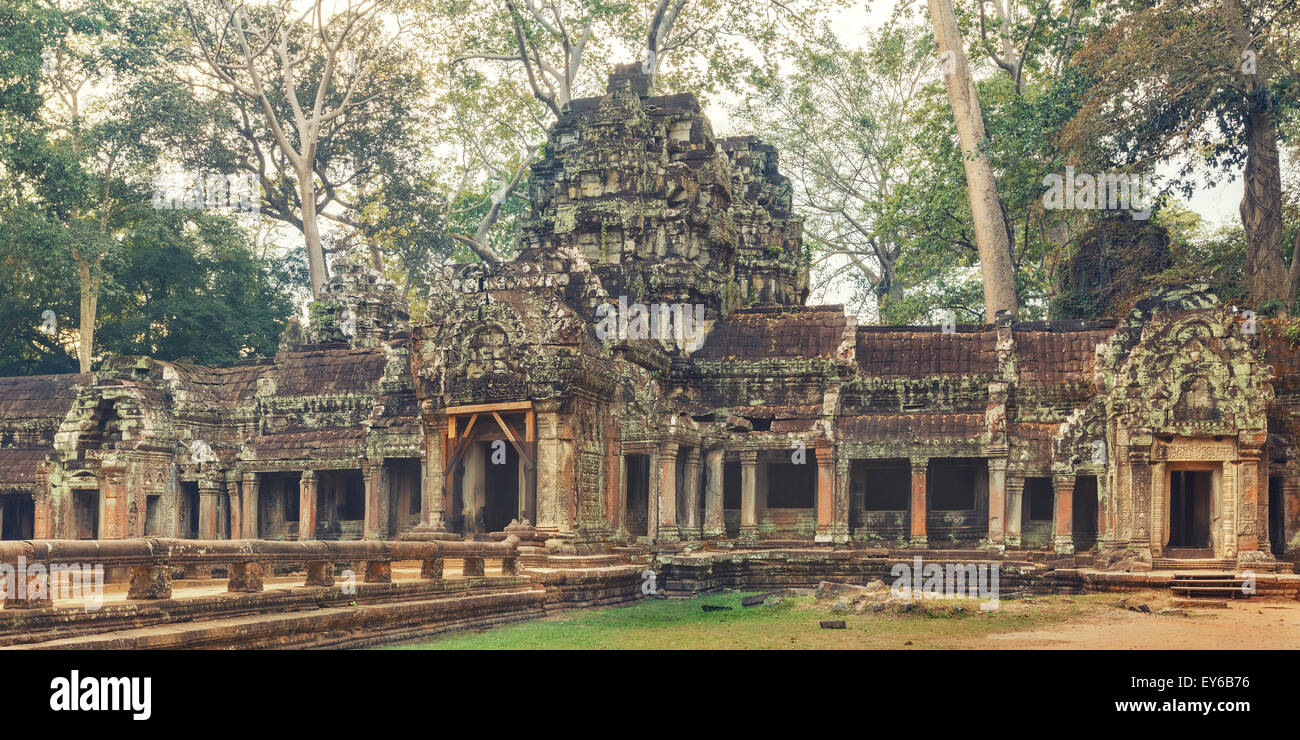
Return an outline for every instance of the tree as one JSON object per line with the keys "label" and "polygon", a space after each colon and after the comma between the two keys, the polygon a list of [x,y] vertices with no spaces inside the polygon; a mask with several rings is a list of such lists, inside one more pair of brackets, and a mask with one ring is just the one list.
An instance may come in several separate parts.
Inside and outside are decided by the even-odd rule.
{"label": "tree", "polygon": [[805,215],[804,237],[814,256],[814,270],[821,274],[817,288],[843,277],[859,287],[862,298],[871,300],[877,317],[884,321],[887,302],[902,300],[904,283],[897,274],[897,263],[905,244],[905,234],[894,227],[881,228],[890,219],[889,208],[897,188],[905,188],[914,175],[909,165],[921,155],[913,111],[936,72],[928,40],[915,25],[890,26],[872,35],[865,49],[845,50],[829,28],[815,41],[795,51],[789,64],[757,66],[749,76],[753,90],[735,112],[744,125],[780,151],[783,169],[794,181],[796,204]]}
{"label": "tree", "polygon": [[1197,183],[1190,176],[1204,165],[1212,173],[1242,172],[1244,195],[1239,209],[1246,242],[1246,273],[1251,299],[1258,307],[1290,306],[1300,285],[1300,251],[1294,251],[1288,268],[1283,237],[1283,191],[1277,142],[1288,133],[1282,127],[1300,102],[1296,65],[1300,12],[1296,0],[1157,0],[1153,2],[1118,0],[1106,4],[1108,27],[1080,52],[1079,59],[1096,82],[1085,94],[1082,107],[1063,135],[1063,145],[1076,160],[1137,169],[1168,161],[1181,163],[1175,185],[1190,195]]}
{"label": "tree", "polygon": [[[237,127],[250,146],[239,163],[242,168],[257,173],[276,213],[298,226],[303,234],[313,296],[318,298],[328,274],[319,221],[324,205],[341,198],[337,185],[338,176],[327,171],[329,149],[338,143],[330,137],[343,133],[349,122],[373,115],[374,108],[393,103],[398,92],[411,90],[418,76],[380,92],[373,84],[385,64],[393,61],[382,53],[395,45],[395,34],[386,29],[384,12],[394,6],[386,0],[348,0],[339,12],[329,13],[323,0],[315,0],[299,13],[291,0],[256,10],[224,0],[183,3],[196,52],[211,83],[211,89],[225,99],[240,98],[252,105],[237,105]],[[292,175],[298,214],[292,214],[292,199],[280,192],[272,172]],[[354,179],[365,173],[347,168],[343,178]],[[354,164],[373,165],[373,158],[358,156]],[[267,132],[270,147],[259,146]],[[354,137],[353,142],[365,144],[365,137]]]}
{"label": "tree", "polygon": [[961,144],[969,200],[984,287],[987,317],[992,320],[1001,310],[1016,316],[1018,309],[1011,245],[994,174],[983,147],[986,136],[977,93],[968,65],[962,38],[958,29],[951,0],[927,0],[943,70],[944,80]]}

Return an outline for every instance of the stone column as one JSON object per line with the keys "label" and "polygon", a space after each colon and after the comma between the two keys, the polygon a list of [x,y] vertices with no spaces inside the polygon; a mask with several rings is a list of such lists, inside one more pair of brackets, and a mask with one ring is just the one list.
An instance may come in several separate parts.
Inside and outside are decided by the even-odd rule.
{"label": "stone column", "polygon": [[742,545],[753,545],[757,543],[756,487],[757,460],[758,456],[757,451],[747,450],[739,453],[741,468],[741,519],[739,540]]}
{"label": "stone column", "polygon": [[229,522],[229,530],[226,535],[231,539],[243,539],[242,495],[239,479],[233,476],[227,480],[226,488],[228,492],[227,499],[230,511]]}
{"label": "stone column", "polygon": [[387,521],[386,513],[387,493],[384,483],[386,479],[383,458],[373,461],[361,460],[361,469],[364,485],[364,496],[363,539],[375,540],[384,538]]}
{"label": "stone column", "polygon": [[316,473],[312,470],[306,470],[302,472],[300,487],[299,520],[298,540],[311,540],[315,538],[316,521],[317,489],[318,482]]}
{"label": "stone column", "polygon": [[824,543],[832,542],[832,532],[834,521],[834,487],[833,446],[826,444],[816,444],[813,449],[816,458],[817,472],[817,487],[815,504],[816,512],[816,523],[815,542]]}
{"label": "stone column", "polygon": [[255,539],[260,538],[259,525],[259,494],[260,482],[256,473],[245,473],[242,480],[241,493],[242,503],[241,507],[242,521],[242,534],[244,538]]}
{"label": "stone column", "polygon": [[677,461],[678,443],[673,441],[663,441],[660,448],[660,463],[661,467],[659,479],[659,523],[656,541],[662,543],[672,543],[680,541],[680,535],[677,525]]}
{"label": "stone column", "polygon": [[1074,555],[1074,545],[1072,533],[1073,493],[1075,478],[1071,475],[1056,475],[1053,479],[1055,494],[1055,535],[1054,539],[1056,554],[1061,555]]}
{"label": "stone column", "polygon": [[1006,506],[1005,541],[1008,547],[1021,547],[1021,542],[1023,511],[1023,494],[1025,482],[1025,476],[1018,474],[1008,474],[1006,481]]}
{"label": "stone column", "polygon": [[911,481],[910,532],[909,543],[912,548],[924,548],[928,546],[926,531],[926,479],[928,463],[928,458],[911,458]]}
{"label": "stone column", "polygon": [[421,524],[412,530],[412,534],[447,534],[447,530],[444,512],[446,505],[444,448],[447,433],[446,420],[443,416],[437,421],[424,425],[424,442],[425,456],[421,463]]}
{"label": "stone column", "polygon": [[[1262,447],[1245,447],[1239,443],[1239,454],[1241,461],[1238,470],[1238,513],[1236,532],[1237,558],[1243,565],[1271,559],[1271,553],[1261,551],[1261,542],[1267,543],[1267,520],[1260,516],[1261,511],[1266,512],[1267,500],[1267,478],[1260,475],[1263,452]],[[1248,437],[1244,432],[1241,437]],[[1261,537],[1261,526],[1264,531]]]}
{"label": "stone column", "polygon": [[705,519],[702,535],[707,538],[725,537],[724,504],[724,483],[723,478],[725,450],[722,446],[706,450],[705,456],[706,476],[705,505]]}
{"label": "stone column", "polygon": [[991,545],[999,547],[1004,546],[1005,519],[1006,513],[1006,476],[1007,462],[1006,458],[988,458],[988,538]]}
{"label": "stone column", "polygon": [[702,535],[699,510],[700,506],[700,477],[701,455],[699,447],[692,447],[687,452],[684,471],[686,518],[682,528],[684,538],[690,540],[699,540]]}
{"label": "stone column", "polygon": [[832,524],[832,541],[839,545],[850,541],[850,474],[852,461],[844,454],[835,463],[836,476],[834,498],[834,516]]}
{"label": "stone column", "polygon": [[576,491],[576,457],[572,438],[564,415],[560,413],[561,403],[556,400],[536,403],[537,461],[537,529],[551,536],[562,533],[567,534],[574,532],[574,522]]}
{"label": "stone column", "polygon": [[218,515],[220,495],[223,487],[221,482],[208,475],[201,475],[198,481],[199,495],[199,516],[198,539],[222,539],[221,527]]}

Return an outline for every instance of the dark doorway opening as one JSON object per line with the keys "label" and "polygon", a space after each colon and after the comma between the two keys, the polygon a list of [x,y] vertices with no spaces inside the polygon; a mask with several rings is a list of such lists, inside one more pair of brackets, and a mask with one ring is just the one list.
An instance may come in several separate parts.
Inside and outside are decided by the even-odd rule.
{"label": "dark doorway opening", "polygon": [[648,536],[648,504],[650,472],[649,467],[649,456],[641,454],[630,454],[625,456],[625,469],[626,477],[624,506],[626,527],[629,535],[635,537]]}
{"label": "dark doorway opening", "polygon": [[1268,479],[1268,520],[1270,548],[1275,558],[1282,558],[1285,554],[1286,547],[1285,518],[1285,511],[1282,484],[1282,478],[1274,476]]}
{"label": "dark doorway opening", "polygon": [[145,536],[165,536],[162,517],[163,513],[162,499],[162,495],[146,495],[146,503]]}
{"label": "dark doorway opening", "polygon": [[30,495],[23,493],[0,495],[0,539],[7,540],[19,540],[32,539],[34,535],[34,502]]}
{"label": "dark doorway opening", "polygon": [[767,509],[811,509],[815,507],[817,483],[817,467],[815,463],[796,464],[788,461],[768,462],[767,475],[768,486],[766,503]]}
{"label": "dark doorway opening", "polygon": [[739,536],[742,501],[742,473],[740,461],[724,461],[723,485],[724,530],[727,537],[735,537]]}
{"label": "dark doorway opening", "polygon": [[1049,546],[1051,542],[1054,507],[1054,492],[1051,477],[1026,477],[1024,483],[1024,487],[1021,511],[1021,543],[1024,548],[1040,548]]}
{"label": "dark doorway opening", "polygon": [[418,459],[392,459],[385,462],[389,491],[389,501],[387,530],[390,537],[406,532],[420,523],[422,500],[420,463]]}
{"label": "dark doorway opening", "polygon": [[1169,548],[1204,549],[1210,548],[1211,475],[1210,471],[1171,471]]}
{"label": "dark doorway opening", "polygon": [[889,459],[885,460],[853,460],[850,469],[850,534],[856,539],[904,540],[908,533],[911,484],[911,465],[908,459]]}
{"label": "dark doorway opening", "polygon": [[99,532],[99,492],[77,492],[73,494],[74,516],[74,536],[78,539],[97,539]]}
{"label": "dark doorway opening", "polygon": [[519,515],[519,460],[517,452],[507,440],[501,439],[485,443],[485,471],[484,478],[485,488],[483,522],[486,532],[501,532]]}
{"label": "dark doorway opening", "polygon": [[1096,545],[1098,526],[1098,484],[1097,477],[1092,475],[1076,475],[1073,499],[1073,535],[1076,551],[1089,550]]}
{"label": "dark doorway opening", "polygon": [[365,508],[365,483],[359,469],[318,471],[317,498],[317,531],[314,538],[328,540],[362,540]]}
{"label": "dark doorway opening", "polygon": [[298,537],[301,473],[266,473],[260,475],[258,523],[258,537],[271,540],[292,540]]}
{"label": "dark doorway opening", "polygon": [[199,527],[199,492],[197,482],[184,481],[180,484],[180,502],[178,528],[179,537],[184,538],[197,539]]}

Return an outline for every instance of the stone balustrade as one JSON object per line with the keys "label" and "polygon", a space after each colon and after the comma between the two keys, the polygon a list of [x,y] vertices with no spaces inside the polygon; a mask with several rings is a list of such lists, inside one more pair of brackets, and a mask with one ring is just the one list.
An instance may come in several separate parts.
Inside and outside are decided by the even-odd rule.
{"label": "stone balustrade", "polygon": [[393,561],[420,561],[420,579],[442,580],[445,557],[461,559],[463,577],[484,577],[486,559],[500,560],[502,575],[521,575],[517,537],[510,536],[499,542],[425,541],[315,541],[209,540],[146,538],[119,540],[33,540],[0,542],[0,567],[7,578],[20,574],[25,581],[24,588],[0,588],[0,598],[8,595],[3,608],[39,608],[52,606],[50,576],[65,572],[80,577],[86,568],[123,569],[129,574],[128,600],[171,599],[173,573],[180,568],[186,573],[208,573],[222,565],[228,569],[228,592],[261,592],[264,578],[274,575],[275,566],[288,566],[306,571],[305,586],[328,587],[334,585],[336,563],[356,564],[366,583],[390,583]]}

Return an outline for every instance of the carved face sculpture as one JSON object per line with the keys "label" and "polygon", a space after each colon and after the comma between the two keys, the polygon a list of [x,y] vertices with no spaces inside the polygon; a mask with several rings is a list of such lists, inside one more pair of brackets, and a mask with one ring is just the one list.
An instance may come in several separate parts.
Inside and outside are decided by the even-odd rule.
{"label": "carved face sculpture", "polygon": [[511,373],[513,369],[506,358],[509,345],[508,337],[504,331],[497,327],[489,326],[477,332],[471,344],[470,357],[466,367],[466,377],[473,379],[488,373]]}

